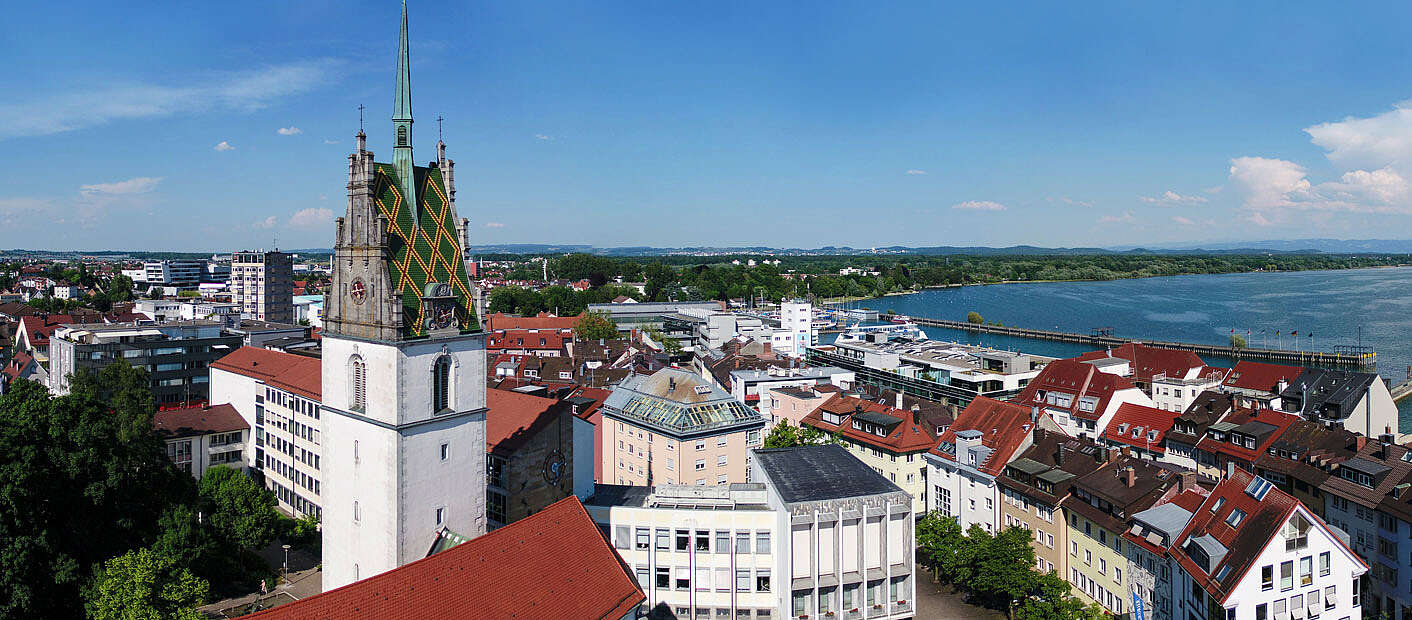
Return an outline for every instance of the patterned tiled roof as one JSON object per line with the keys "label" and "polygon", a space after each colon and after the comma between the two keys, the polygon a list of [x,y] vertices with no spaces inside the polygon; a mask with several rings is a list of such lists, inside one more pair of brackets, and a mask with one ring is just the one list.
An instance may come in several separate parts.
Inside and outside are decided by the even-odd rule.
{"label": "patterned tiled roof", "polygon": [[388,265],[394,288],[402,294],[404,323],[408,336],[426,336],[423,298],[428,284],[437,282],[448,283],[457,299],[457,322],[463,331],[475,331],[480,328],[472,307],[472,289],[467,277],[454,212],[450,205],[440,170],[436,168],[414,167],[414,180],[421,203],[420,221],[414,223],[410,210],[403,206],[403,193],[398,186],[396,170],[391,164],[377,163],[375,167],[374,192],[377,208],[387,219],[392,258]]}

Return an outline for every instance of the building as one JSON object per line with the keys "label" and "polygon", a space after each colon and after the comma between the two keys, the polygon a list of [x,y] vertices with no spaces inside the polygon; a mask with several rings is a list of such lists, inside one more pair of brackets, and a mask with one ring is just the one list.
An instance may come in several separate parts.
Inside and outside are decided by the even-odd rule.
{"label": "building", "polygon": [[1102,360],[1058,360],[1047,365],[1012,402],[1025,407],[1039,407],[1052,418],[1069,436],[1101,437],[1120,407],[1126,402],[1152,407],[1153,401],[1127,378],[1101,369],[1117,358],[1106,358]]}
{"label": "building", "polygon": [[666,368],[649,375],[631,375],[615,386],[602,407],[600,458],[604,478],[620,484],[650,486],[662,484],[723,484],[749,481],[749,449],[760,446],[765,422],[761,415],[694,373],[674,368]]}
{"label": "building", "polygon": [[487,527],[491,529],[501,527],[535,513],[577,491],[585,497],[592,493],[593,479],[591,460],[586,471],[574,466],[582,462],[575,450],[593,451],[594,424],[577,416],[572,402],[499,389],[489,389],[486,396],[486,415]]}
{"label": "building", "polygon": [[1077,357],[1083,361],[1118,360],[1127,361],[1126,365],[1104,364],[1105,369],[1130,379],[1139,388],[1147,393],[1158,409],[1180,413],[1203,391],[1217,387],[1224,377],[1224,369],[1207,367],[1201,358],[1193,352],[1147,346],[1140,343],[1126,343],[1103,351],[1090,352]]}
{"label": "building", "polygon": [[10,359],[0,371],[0,394],[6,392],[13,381],[19,379],[27,379],[47,386],[49,380],[47,370],[34,359],[34,357],[23,351],[15,351]]}
{"label": "building", "polygon": [[239,347],[241,338],[223,333],[221,324],[209,321],[191,321],[148,324],[141,322],[126,323],[65,324],[54,331],[49,344],[49,386],[51,393],[68,394],[70,375],[80,369],[98,370],[120,359],[147,371],[153,396],[158,404],[204,402],[208,399],[208,365]]}
{"label": "building", "polygon": [[1101,436],[1101,442],[1107,446],[1117,448],[1127,448],[1137,457],[1161,461],[1166,452],[1165,441],[1167,433],[1172,429],[1175,419],[1182,413],[1133,403],[1123,403],[1119,408]]}
{"label": "building", "polygon": [[254,347],[242,347],[210,364],[210,403],[231,407],[241,416],[252,432],[252,440],[245,442],[242,460],[250,467],[262,472],[265,486],[275,495],[280,509],[293,516],[322,516],[323,467],[321,423],[322,367],[318,359]]}
{"label": "building", "polygon": [[153,286],[171,286],[181,288],[194,288],[203,280],[203,276],[206,271],[206,260],[160,260],[144,262],[139,277],[133,277],[134,282],[138,282]]}
{"label": "building", "polygon": [[806,348],[817,344],[817,335],[813,325],[813,306],[806,301],[798,300],[782,301],[780,308],[780,319],[781,329],[772,338],[773,349],[782,354],[803,358]]}
{"label": "building", "polygon": [[1171,546],[1170,554],[1180,569],[1174,588],[1173,618],[1221,618],[1245,620],[1315,617],[1333,619],[1364,617],[1360,577],[1368,571],[1367,564],[1357,557],[1322,520],[1306,507],[1268,481],[1238,469],[1212,491]]}
{"label": "building", "polygon": [[1342,427],[1329,427],[1302,419],[1293,422],[1280,436],[1276,438],[1256,461],[1254,473],[1274,483],[1321,517],[1325,517],[1326,503],[1321,487],[1331,474],[1326,464],[1355,456],[1358,449],[1358,435]]}
{"label": "building", "polygon": [[229,283],[232,301],[239,305],[242,318],[279,323],[294,323],[292,255],[276,251],[241,251],[232,254]]}
{"label": "building", "polygon": [[835,394],[814,411],[804,417],[800,426],[812,427],[838,439],[857,458],[909,494],[914,502],[913,511],[921,515],[927,511],[927,470],[925,454],[937,443],[937,438],[916,413],[841,394]]}
{"label": "building", "polygon": [[787,367],[769,366],[763,369],[750,369],[732,370],[729,374],[729,389],[733,397],[748,405],[755,406],[767,419],[772,427],[779,420],[773,413],[773,400],[765,398],[769,391],[778,387],[797,386],[832,385],[847,389],[854,383],[854,372],[834,367]]}
{"label": "building", "polygon": [[578,499],[568,497],[538,513],[502,529],[455,544],[461,537],[446,529],[422,554],[428,556],[346,587],[342,587],[247,616],[251,620],[303,620],[311,618],[335,618],[357,620],[381,620],[393,618],[417,618],[421,620],[459,620],[471,616],[489,618],[593,618],[607,620],[633,620],[646,597],[597,530]]}
{"label": "building", "polygon": [[1399,427],[1398,411],[1386,383],[1378,374],[1314,368],[1307,368],[1280,393],[1280,409],[1328,426],[1338,425],[1370,438],[1390,434],[1395,441],[1402,437]]}
{"label": "building", "polygon": [[781,593],[790,583],[780,568],[778,548],[780,541],[779,517],[769,507],[764,483],[739,483],[724,485],[659,485],[655,486],[599,485],[584,507],[607,535],[624,564],[631,568],[647,598],[648,617],[688,619],[699,617],[751,620],[780,618]]}
{"label": "building", "polygon": [[1210,425],[1215,423],[1235,409],[1237,398],[1229,393],[1208,390],[1201,393],[1196,400],[1191,403],[1183,413],[1174,419],[1172,429],[1166,434],[1163,460],[1187,469],[1197,469],[1196,445],[1205,434]]}
{"label": "building", "polygon": [[1014,398],[1040,373],[1040,368],[1053,359],[1043,357],[964,344],[929,340],[877,342],[841,339],[832,344],[810,347],[805,354],[809,364],[834,366],[855,372],[857,383],[882,389],[898,391],[927,400],[963,407],[979,396],[1002,400]]}
{"label": "building", "polygon": [[911,618],[914,614],[916,597],[914,513],[910,496],[837,445],[818,445],[755,451],[752,476],[765,484],[767,500],[778,532],[775,569],[777,602],[781,617]]}
{"label": "building", "polygon": [[1368,573],[1361,583],[1365,617],[1408,620],[1412,615],[1412,544],[1412,510],[1412,448],[1361,437],[1354,438],[1334,455],[1326,453],[1316,456],[1314,462],[1322,464],[1329,473],[1318,488],[1324,500],[1323,519],[1328,525],[1347,533],[1346,543],[1368,566]]}
{"label": "building", "polygon": [[1129,565],[1123,536],[1130,528],[1128,517],[1148,509],[1177,491],[1180,477],[1175,467],[1137,458],[1117,451],[1109,451],[1107,461],[1094,471],[1071,481],[1070,495],[1059,503],[1068,529],[1069,551],[1067,579],[1083,600],[1095,602],[1109,612],[1119,616],[1134,609],[1129,595],[1130,581],[1124,577]]}
{"label": "building", "polygon": [[1007,464],[1027,449],[1033,441],[1036,427],[1059,433],[1058,427],[1036,408],[1026,407],[982,397],[973,400],[940,437],[935,447],[926,453],[927,483],[931,486],[930,507],[945,516],[956,517],[963,530],[977,524],[990,532],[995,532],[1000,522],[998,503],[1000,495],[995,481]]}
{"label": "building", "polygon": [[1108,451],[1089,441],[1070,438],[1061,433],[1035,428],[1031,446],[1017,458],[1009,463],[996,481],[1001,497],[1000,528],[1019,527],[1033,533],[1031,543],[1036,555],[1036,570],[1043,573],[1052,572],[1061,577],[1068,574],[1068,532],[1058,505],[1067,495],[1072,481],[1097,469],[1107,458]]}
{"label": "building", "polygon": [[158,411],[154,414],[154,426],[156,434],[165,441],[167,455],[177,467],[199,479],[213,466],[229,466],[243,471],[246,467],[244,448],[250,437],[250,426],[232,406],[224,404],[214,406]]}
{"label": "building", "polygon": [[437,142],[434,161],[425,168],[413,165],[409,45],[405,8],[402,17],[393,121],[393,163],[377,163],[361,130],[356,136],[356,151],[349,156],[348,211],[336,221],[335,258],[322,336],[322,447],[323,536],[338,543],[323,546],[323,586],[330,590],[422,558],[443,529],[472,538],[485,533],[486,340],[472,306],[475,297],[466,270],[469,220],[456,216],[454,164],[446,155],[445,143]]}
{"label": "building", "polygon": [[1176,618],[1173,614],[1174,603],[1178,594],[1173,589],[1176,582],[1175,574],[1179,571],[1169,553],[1171,546],[1192,518],[1210,490],[1196,484],[1187,484],[1195,478],[1184,472],[1178,484],[1183,484],[1177,495],[1131,516],[1131,527],[1123,534],[1128,562],[1126,571],[1128,588],[1128,598],[1134,602],[1134,612],[1140,604],[1145,616],[1157,618]]}
{"label": "building", "polygon": [[1208,426],[1206,434],[1197,442],[1195,453],[1198,473],[1211,480],[1216,480],[1229,476],[1235,467],[1254,473],[1256,462],[1298,417],[1291,414],[1265,409],[1251,411],[1237,409],[1228,414],[1219,421]]}
{"label": "building", "polygon": [[1246,361],[1238,361],[1226,375],[1219,389],[1223,392],[1234,395],[1239,406],[1246,408],[1280,408],[1280,398],[1286,387],[1306,369],[1301,367]]}
{"label": "building", "polygon": [[274,323],[265,321],[249,319],[242,319],[227,327],[225,331],[229,334],[241,336],[243,346],[264,347],[269,343],[275,341],[293,338],[301,341],[307,339],[310,329],[304,326],[286,323]]}
{"label": "building", "polygon": [[[785,423],[798,427],[802,425],[804,417],[815,411],[826,401],[843,390],[827,386],[817,386],[807,385],[771,388],[768,392],[769,409],[769,426]],[[766,398],[762,396],[760,409],[767,409],[764,405]]]}

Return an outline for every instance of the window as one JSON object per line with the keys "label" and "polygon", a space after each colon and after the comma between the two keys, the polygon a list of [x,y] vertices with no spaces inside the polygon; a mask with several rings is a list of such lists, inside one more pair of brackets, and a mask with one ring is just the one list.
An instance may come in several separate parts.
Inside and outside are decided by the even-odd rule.
{"label": "window", "polygon": [[487,499],[487,520],[503,524],[507,522],[507,508],[508,500],[506,494],[492,490],[488,490],[486,495]]}
{"label": "window", "polygon": [[366,410],[366,365],[360,356],[355,355],[350,358],[350,371],[352,386],[352,393],[351,404],[353,411],[362,412]]}
{"label": "window", "polygon": [[450,391],[451,361],[449,356],[440,356],[433,365],[433,412],[442,412],[450,409]]}
{"label": "window", "polygon": [[722,467],[727,465],[727,456],[723,454],[718,456],[717,461],[717,466],[722,466]]}
{"label": "window", "polygon": [[359,463],[360,459],[359,442],[358,440],[353,440],[353,458],[355,465]]}
{"label": "window", "polygon": [[444,523],[445,512],[445,508],[441,507],[435,508],[435,523],[438,527]]}
{"label": "window", "polygon": [[1237,508],[1233,508],[1231,512],[1226,516],[1225,522],[1232,528],[1238,527],[1240,523],[1244,518],[1246,514],[1245,512]]}
{"label": "window", "polygon": [[355,500],[353,503],[353,518],[354,522],[360,522],[361,518],[361,513],[360,506],[359,502]]}
{"label": "window", "polygon": [[1256,606],[1255,611],[1256,611],[1255,618],[1257,620],[1268,620],[1268,608],[1266,603],[1261,603]]}
{"label": "window", "polygon": [[755,583],[756,584],[755,591],[758,592],[771,592],[770,569],[757,569]]}
{"label": "window", "polygon": [[655,569],[655,587],[661,589],[667,589],[671,587],[670,572],[670,568],[660,567]]}
{"label": "window", "polygon": [[[1359,578],[1355,577],[1352,581],[1351,602],[1351,606],[1361,606],[1361,586]],[[1331,596],[1326,598],[1332,598]]]}
{"label": "window", "polygon": [[749,532],[737,532],[735,535],[735,553],[750,553],[750,536]]}
{"label": "window", "polygon": [[750,592],[750,570],[735,570],[735,590],[738,592]]}
{"label": "window", "polygon": [[1336,590],[1336,586],[1329,586],[1324,589],[1324,593],[1323,593],[1325,604],[1325,609],[1332,609],[1336,604],[1335,596]]}
{"label": "window", "polygon": [[676,538],[675,551],[688,551],[690,542],[689,541],[690,536],[688,530],[676,530]]}
{"label": "window", "polygon": [[1321,552],[1319,556],[1319,576],[1327,576],[1331,573],[1330,558],[1330,552]]}
{"label": "window", "polygon": [[669,530],[663,529],[658,529],[655,531],[656,539],[655,548],[658,550],[670,550],[670,534]]}
{"label": "window", "polygon": [[705,469],[705,459],[697,459],[695,462],[695,470],[700,471]]}
{"label": "window", "polygon": [[730,532],[725,530],[717,530],[715,534],[716,541],[715,544],[716,553],[728,553],[730,550]]}
{"label": "window", "polygon": [[727,442],[727,435],[722,435],[717,437],[717,444],[716,442],[717,447],[722,447],[726,446]]}
{"label": "window", "polygon": [[1266,565],[1261,568],[1261,587],[1262,591],[1273,589],[1273,565]]}
{"label": "window", "polygon": [[1280,587],[1281,591],[1286,591],[1293,588],[1293,561],[1286,561],[1281,563],[1280,568]]}
{"label": "window", "polygon": [[448,460],[449,456],[449,443],[441,443],[440,446],[440,460],[444,461]]}
{"label": "window", "polygon": [[695,448],[698,451],[703,451],[705,448],[706,444],[704,441],[700,441],[696,443]]}
{"label": "window", "polygon": [[690,569],[686,567],[677,567],[675,570],[675,590],[690,590]]}
{"label": "window", "polygon": [[695,550],[699,552],[710,552],[710,533],[706,530],[697,530],[695,533]]}
{"label": "window", "polygon": [[1313,556],[1306,556],[1299,559],[1299,564],[1300,586],[1307,586],[1312,584],[1313,574]]}
{"label": "window", "polygon": [[638,550],[645,550],[649,549],[650,540],[650,534],[648,528],[637,528],[635,531],[635,541],[634,548]]}
{"label": "window", "polygon": [[756,534],[756,553],[761,554],[767,554],[771,552],[770,539],[770,532],[766,531],[758,531]]}
{"label": "window", "polygon": [[696,589],[699,591],[711,590],[711,569],[704,567],[697,567],[695,573]]}

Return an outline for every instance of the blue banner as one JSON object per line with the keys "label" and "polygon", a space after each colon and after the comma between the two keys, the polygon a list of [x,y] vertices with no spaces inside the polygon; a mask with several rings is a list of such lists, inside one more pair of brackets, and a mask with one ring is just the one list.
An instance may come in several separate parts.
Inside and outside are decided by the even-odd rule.
{"label": "blue banner", "polygon": [[1132,595],[1134,615],[1134,620],[1145,620],[1145,614],[1142,600],[1137,592],[1133,592]]}

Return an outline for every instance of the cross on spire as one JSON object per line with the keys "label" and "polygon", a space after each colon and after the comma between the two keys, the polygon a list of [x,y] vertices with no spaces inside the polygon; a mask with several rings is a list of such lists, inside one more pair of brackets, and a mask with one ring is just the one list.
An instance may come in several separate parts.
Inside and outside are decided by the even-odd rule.
{"label": "cross on spire", "polygon": [[359,123],[360,127],[359,132],[362,133],[364,132],[364,115],[365,105],[361,104],[358,106],[359,114]]}
{"label": "cross on spire", "polygon": [[442,132],[442,125],[444,118],[439,114],[436,120],[438,124],[438,140],[441,141],[443,137]]}

